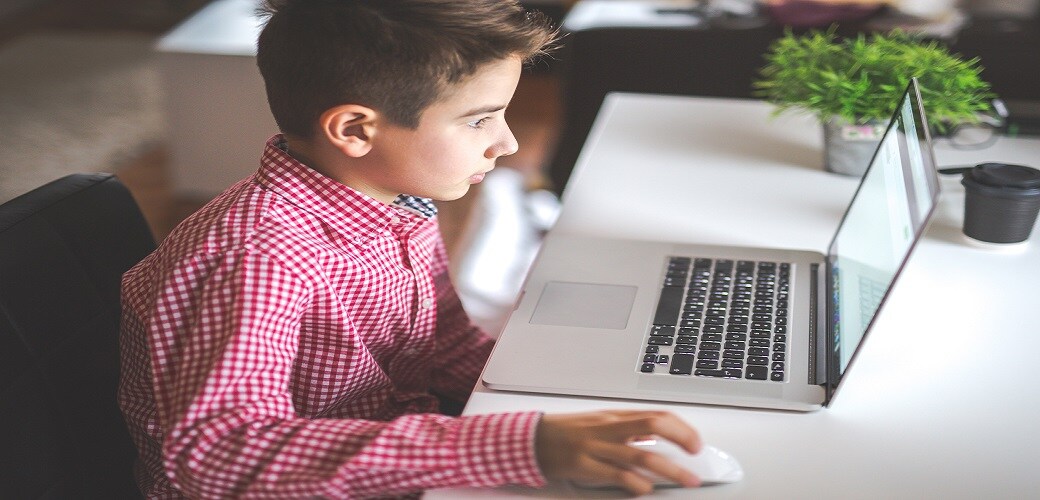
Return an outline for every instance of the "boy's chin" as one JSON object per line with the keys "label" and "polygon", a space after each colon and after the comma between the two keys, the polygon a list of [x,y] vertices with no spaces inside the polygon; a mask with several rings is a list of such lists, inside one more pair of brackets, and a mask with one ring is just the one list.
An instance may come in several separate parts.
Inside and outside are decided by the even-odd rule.
{"label": "boy's chin", "polygon": [[465,196],[469,191],[471,186],[467,185],[459,189],[449,192],[442,192],[428,197],[436,201],[448,202],[457,200]]}

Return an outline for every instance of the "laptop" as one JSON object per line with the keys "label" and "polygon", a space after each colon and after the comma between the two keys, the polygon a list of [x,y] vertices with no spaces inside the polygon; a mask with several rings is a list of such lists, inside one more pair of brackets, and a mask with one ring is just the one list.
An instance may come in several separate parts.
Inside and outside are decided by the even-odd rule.
{"label": "laptop", "polygon": [[825,255],[815,251],[699,245],[549,234],[530,270],[517,303],[482,374],[482,382],[490,389],[600,397],[807,411],[820,409],[831,403],[886,298],[936,207],[940,187],[917,80],[910,80]]}

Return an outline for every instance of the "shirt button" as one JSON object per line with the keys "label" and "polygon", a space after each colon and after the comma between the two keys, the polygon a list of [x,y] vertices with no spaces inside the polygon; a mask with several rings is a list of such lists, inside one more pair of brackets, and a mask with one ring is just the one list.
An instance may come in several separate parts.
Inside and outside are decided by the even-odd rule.
{"label": "shirt button", "polygon": [[432,298],[427,297],[427,298],[422,299],[421,303],[420,303],[422,308],[426,309],[430,308],[433,304],[434,302]]}
{"label": "shirt button", "polygon": [[397,224],[401,223],[401,219],[398,217],[395,216],[390,219],[390,223],[393,224]]}

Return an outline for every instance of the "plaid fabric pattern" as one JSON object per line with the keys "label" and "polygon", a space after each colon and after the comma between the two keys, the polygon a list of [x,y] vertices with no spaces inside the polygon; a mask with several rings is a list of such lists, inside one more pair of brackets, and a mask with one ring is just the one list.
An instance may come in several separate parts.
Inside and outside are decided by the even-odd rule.
{"label": "plaid fabric pattern", "polygon": [[447,259],[430,200],[403,196],[404,206],[385,205],[313,171],[287,155],[280,135],[268,142],[258,172],[228,189],[177,227],[159,249],[125,274],[123,281],[122,370],[118,399],[141,455],[136,476],[149,497],[359,497],[416,495],[424,489],[449,486],[544,485],[532,451],[538,412],[452,417],[437,414],[437,394],[462,401],[468,397],[494,342],[468,320],[448,276]]}

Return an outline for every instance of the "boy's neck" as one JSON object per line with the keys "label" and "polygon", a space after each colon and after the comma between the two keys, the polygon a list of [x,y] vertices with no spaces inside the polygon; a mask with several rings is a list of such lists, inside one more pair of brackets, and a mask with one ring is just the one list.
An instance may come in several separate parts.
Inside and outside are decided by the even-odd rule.
{"label": "boy's neck", "polygon": [[363,186],[357,186],[345,180],[343,173],[348,167],[343,164],[343,156],[339,151],[324,143],[286,134],[284,134],[288,154],[304,165],[331,179],[381,202],[392,205],[397,196],[380,197],[373,194]]}

